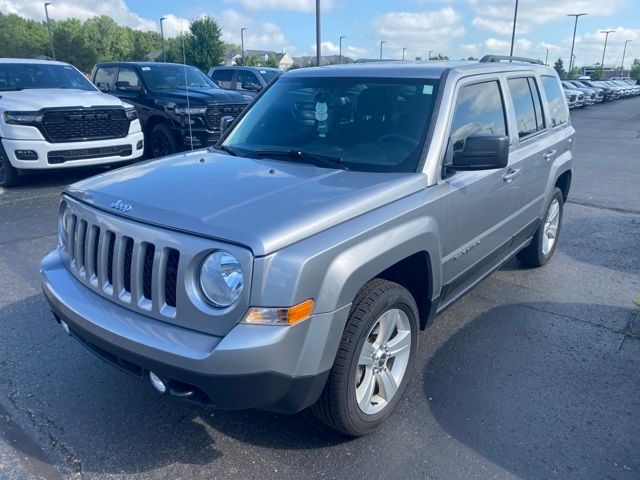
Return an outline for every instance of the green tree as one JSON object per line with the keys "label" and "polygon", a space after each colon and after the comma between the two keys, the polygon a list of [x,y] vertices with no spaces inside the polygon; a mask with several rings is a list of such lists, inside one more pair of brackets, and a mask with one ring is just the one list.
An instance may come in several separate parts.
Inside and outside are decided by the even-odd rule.
{"label": "green tree", "polygon": [[27,20],[17,15],[13,14],[8,15],[0,13],[0,57],[29,58],[44,55],[50,56],[51,54],[46,26],[43,22],[39,22],[32,20]]}
{"label": "green tree", "polygon": [[637,81],[640,80],[640,59],[635,59],[632,67],[630,70],[629,76],[633,79]]}
{"label": "green tree", "polygon": [[558,58],[553,67],[556,71],[559,77],[564,80],[566,77],[567,73],[564,68],[563,60],[560,58]]}
{"label": "green tree", "polygon": [[603,74],[603,70],[602,67],[597,64],[598,66],[590,76],[592,80],[599,80],[601,79]]}
{"label": "green tree", "polygon": [[207,16],[190,21],[189,33],[185,39],[188,47],[186,53],[187,63],[197,67],[204,71],[208,71],[209,67],[220,65],[224,60],[224,44],[221,38],[222,33],[218,24],[214,18]]}
{"label": "green tree", "polygon": [[432,55],[430,59],[433,60],[449,60],[449,57],[441,54],[442,53],[438,53],[436,56]]}

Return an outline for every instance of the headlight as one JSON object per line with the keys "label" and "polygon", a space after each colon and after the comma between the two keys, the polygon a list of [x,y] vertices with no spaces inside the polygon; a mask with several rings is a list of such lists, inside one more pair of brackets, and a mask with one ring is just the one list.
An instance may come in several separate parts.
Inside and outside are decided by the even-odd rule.
{"label": "headlight", "polygon": [[126,116],[128,120],[134,120],[138,118],[138,116],[137,112],[135,108],[131,107],[132,108],[126,108],[125,111]]}
{"label": "headlight", "polygon": [[37,112],[10,112],[8,111],[4,113],[4,119],[5,123],[9,124],[22,125],[31,125],[37,123],[41,123],[43,120],[43,115]]}
{"label": "headlight", "polygon": [[180,107],[176,106],[174,109],[174,112],[179,115],[201,115],[206,113],[207,108],[205,107],[189,107],[191,108],[184,107]]}
{"label": "headlight", "polygon": [[66,202],[62,201],[60,207],[58,227],[58,235],[59,245],[64,248],[65,248],[68,237],[69,239],[69,235],[71,220],[71,214]]}
{"label": "headlight", "polygon": [[198,282],[202,293],[207,300],[212,304],[217,307],[223,308],[232,305],[240,296],[243,290],[244,284],[244,275],[238,259],[229,253],[221,250],[212,253],[202,262],[198,275]]}

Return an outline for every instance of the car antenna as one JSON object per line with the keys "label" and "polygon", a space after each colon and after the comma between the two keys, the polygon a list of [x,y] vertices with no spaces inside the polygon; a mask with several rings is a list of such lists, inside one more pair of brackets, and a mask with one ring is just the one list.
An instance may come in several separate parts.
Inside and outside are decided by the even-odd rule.
{"label": "car antenna", "polygon": [[193,141],[192,131],[192,127],[190,115],[190,109],[189,90],[187,76],[186,56],[185,45],[185,38],[182,21],[181,22],[181,31],[183,56],[183,60],[184,74],[186,94],[187,108],[187,113],[189,128],[189,133],[190,147],[192,151],[194,150]]}

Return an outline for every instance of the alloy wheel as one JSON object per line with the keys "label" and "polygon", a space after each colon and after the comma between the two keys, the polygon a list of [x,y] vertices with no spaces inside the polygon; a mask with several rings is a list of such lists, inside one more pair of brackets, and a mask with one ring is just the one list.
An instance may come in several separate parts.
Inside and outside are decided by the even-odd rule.
{"label": "alloy wheel", "polygon": [[559,226],[560,212],[560,205],[558,200],[554,198],[549,208],[544,226],[542,242],[542,251],[545,256],[550,253],[555,243]]}

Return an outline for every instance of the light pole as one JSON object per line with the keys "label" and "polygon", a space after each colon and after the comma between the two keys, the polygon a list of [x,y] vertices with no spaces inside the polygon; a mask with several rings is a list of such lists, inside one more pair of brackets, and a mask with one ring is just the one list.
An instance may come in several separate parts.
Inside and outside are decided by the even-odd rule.
{"label": "light pole", "polygon": [[320,66],[321,52],[321,30],[320,7],[320,0],[316,0],[316,62],[317,66]]}
{"label": "light pole", "polygon": [[52,59],[55,60],[55,54],[53,41],[52,34],[50,26],[50,21],[48,13],[48,6],[52,6],[54,4],[50,2],[48,2],[44,3],[44,4],[46,20],[51,49]]}
{"label": "light pole", "polygon": [[405,51],[408,49],[405,47],[403,47],[402,52],[402,59],[404,62],[405,58]]}
{"label": "light pole", "polygon": [[573,67],[573,56],[575,40],[577,28],[578,19],[580,16],[584,16],[588,14],[586,13],[580,13],[578,14],[570,14],[566,15],[571,17],[571,16],[575,17],[574,29],[573,34],[571,50],[570,58],[569,73],[570,74],[571,74]]}
{"label": "light pole", "polygon": [[342,39],[347,37],[345,36],[340,36],[339,39],[339,63],[342,64]]}
{"label": "light pole", "polygon": [[513,56],[514,46],[516,27],[518,8],[518,0],[516,0],[515,3],[514,16],[512,33],[511,44],[510,52],[510,56]]}
{"label": "light pole", "polygon": [[549,52],[549,48],[546,48],[545,65],[548,65],[548,58]]}
{"label": "light pole", "polygon": [[624,62],[626,53],[627,45],[628,43],[634,41],[632,40],[626,40],[624,46],[622,59],[621,68],[621,75],[619,76],[624,76]]}
{"label": "light pole", "polygon": [[160,26],[161,34],[162,46],[163,60],[166,64],[166,59],[165,42],[163,28],[163,21],[166,20],[166,17],[162,17],[161,19],[160,17]]}
{"label": "light pole", "polygon": [[429,50],[428,55],[428,60],[432,60],[431,59],[432,50]]}
{"label": "light pole", "polygon": [[241,35],[241,60],[243,67],[245,64],[245,58],[244,39],[244,31],[247,30],[247,27],[243,27],[240,31]]}
{"label": "light pole", "polygon": [[384,44],[387,42],[383,40],[384,41],[380,41],[380,55],[379,57],[381,61],[382,59],[383,44]]}
{"label": "light pole", "polygon": [[603,51],[601,66],[601,75],[604,75],[604,65],[606,50],[607,45],[608,37],[610,33],[615,32],[615,30],[607,30],[603,31],[600,31],[600,33],[605,33],[605,41]]}

